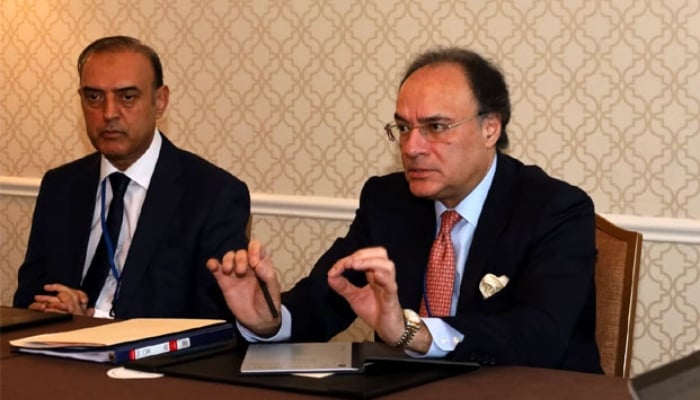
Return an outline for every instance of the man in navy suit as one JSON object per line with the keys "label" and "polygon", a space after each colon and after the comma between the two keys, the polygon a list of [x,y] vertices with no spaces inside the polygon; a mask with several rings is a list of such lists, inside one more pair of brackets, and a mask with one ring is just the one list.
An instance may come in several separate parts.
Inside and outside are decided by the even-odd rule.
{"label": "man in navy suit", "polygon": [[[250,212],[250,198],[246,183],[195,155],[175,147],[156,127],[156,122],[165,112],[169,98],[169,87],[163,84],[163,72],[159,58],[153,49],[130,37],[118,36],[98,39],[83,50],[78,60],[80,83],[79,93],[89,139],[97,152],[47,172],[43,178],[37,201],[25,260],[19,270],[14,306],[40,310],[119,318],[144,317],[170,317],[233,318],[215,281],[205,266],[208,258],[226,251],[247,246],[246,227]],[[120,172],[128,178],[123,201],[124,212],[109,266],[94,287],[94,295],[89,296],[82,285],[102,239],[102,223],[106,207],[101,203],[111,204],[113,193],[107,177]]]}
{"label": "man in navy suit", "polygon": [[[483,364],[514,364],[602,373],[595,337],[594,263],[596,258],[594,209],[591,199],[580,189],[546,175],[539,167],[527,166],[502,152],[508,145],[506,127],[511,116],[508,89],[500,71],[476,53],[458,48],[432,50],[414,59],[401,82],[393,121],[385,127],[389,138],[399,143],[404,172],[369,179],[362,190],[359,209],[346,237],[337,239],[306,277],[281,296],[275,270],[259,242],[251,241],[248,249],[227,253],[221,261],[214,259],[207,262],[248,340],[326,341],[345,328],[357,317],[368,323],[383,342],[401,347],[411,355],[477,361]],[[430,312],[429,256],[445,210],[460,217],[448,237],[454,248],[453,274],[442,314]],[[276,319],[265,307],[263,294],[256,284],[257,277],[268,285],[276,308],[282,308]]]}

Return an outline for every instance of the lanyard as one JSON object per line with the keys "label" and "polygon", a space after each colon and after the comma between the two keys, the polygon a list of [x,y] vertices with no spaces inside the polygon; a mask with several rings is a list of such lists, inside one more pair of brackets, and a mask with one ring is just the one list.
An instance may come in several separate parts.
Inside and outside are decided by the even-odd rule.
{"label": "lanyard", "polygon": [[114,317],[114,306],[118,299],[121,283],[121,276],[115,262],[115,248],[107,228],[106,221],[106,185],[107,179],[104,179],[101,186],[101,208],[100,219],[103,237],[108,257],[108,262],[112,273],[116,280],[117,284],[112,301],[112,305],[109,316]]}

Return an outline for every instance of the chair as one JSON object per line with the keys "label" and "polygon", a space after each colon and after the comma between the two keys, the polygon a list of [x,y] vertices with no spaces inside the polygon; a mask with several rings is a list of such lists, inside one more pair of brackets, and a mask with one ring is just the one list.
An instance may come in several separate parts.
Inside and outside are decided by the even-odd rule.
{"label": "chair", "polygon": [[596,215],[596,244],[598,252],[595,268],[595,277],[597,310],[596,323],[596,340],[600,351],[601,365],[606,375],[628,378],[631,358],[638,278],[641,253],[642,235],[638,232],[622,229],[599,215]]}

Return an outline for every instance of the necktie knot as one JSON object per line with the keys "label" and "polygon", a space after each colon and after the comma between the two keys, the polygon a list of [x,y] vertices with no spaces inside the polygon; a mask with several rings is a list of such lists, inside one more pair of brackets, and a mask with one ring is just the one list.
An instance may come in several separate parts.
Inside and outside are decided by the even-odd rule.
{"label": "necktie knot", "polygon": [[127,187],[130,180],[125,174],[116,172],[109,175],[110,182],[113,193],[113,198],[122,198],[124,195]]}
{"label": "necktie knot", "polygon": [[449,234],[452,230],[457,222],[462,218],[456,211],[452,210],[445,210],[441,215],[441,223],[440,234]]}

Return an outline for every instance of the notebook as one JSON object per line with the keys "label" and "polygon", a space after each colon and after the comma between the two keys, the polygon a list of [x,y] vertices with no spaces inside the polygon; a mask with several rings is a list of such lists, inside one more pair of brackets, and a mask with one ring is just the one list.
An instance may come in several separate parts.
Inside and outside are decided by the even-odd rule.
{"label": "notebook", "polygon": [[300,373],[349,372],[360,372],[364,366],[358,343],[342,342],[331,342],[329,343],[258,343],[249,345],[242,361],[240,369],[242,374],[267,374]]}
{"label": "notebook", "polygon": [[462,363],[431,359],[414,359],[378,342],[353,343],[355,350],[365,356],[364,368],[354,373],[337,373],[321,378],[302,376],[294,374],[273,374],[265,373],[259,374],[241,373],[241,365],[246,352],[246,347],[233,345],[209,351],[190,354],[168,354],[135,361],[126,364],[127,368],[151,372],[157,372],[173,376],[304,393],[310,393],[334,397],[367,399],[416,386],[479,368],[477,363]]}
{"label": "notebook", "polygon": [[0,331],[4,332],[34,326],[63,321],[67,321],[72,319],[72,314],[67,314],[35,311],[23,308],[15,308],[4,306],[0,306]]}

